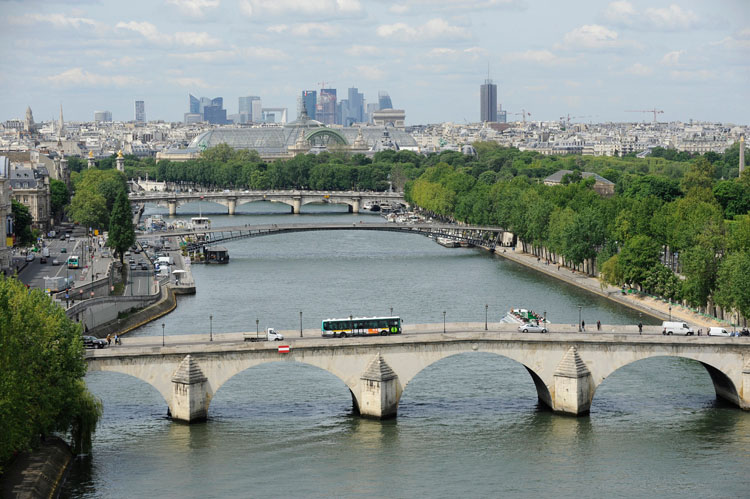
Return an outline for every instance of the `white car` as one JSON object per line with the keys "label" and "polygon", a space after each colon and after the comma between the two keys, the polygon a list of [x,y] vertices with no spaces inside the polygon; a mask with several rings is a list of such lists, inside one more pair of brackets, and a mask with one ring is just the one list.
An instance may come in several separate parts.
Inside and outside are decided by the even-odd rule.
{"label": "white car", "polygon": [[531,322],[529,323],[523,324],[518,327],[518,331],[521,332],[526,333],[530,332],[535,333],[547,333],[548,331],[545,326],[540,325],[537,323]]}

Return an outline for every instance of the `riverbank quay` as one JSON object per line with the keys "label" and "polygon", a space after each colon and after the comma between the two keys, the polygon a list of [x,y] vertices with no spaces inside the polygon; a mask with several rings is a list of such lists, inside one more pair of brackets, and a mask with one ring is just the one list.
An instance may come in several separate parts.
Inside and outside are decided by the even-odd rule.
{"label": "riverbank quay", "polygon": [[20,453],[7,468],[0,479],[0,494],[2,498],[32,499],[57,497],[67,471],[73,457],[69,447],[63,440],[57,437],[51,437],[43,441],[38,448],[32,451]]}
{"label": "riverbank quay", "polygon": [[[494,254],[560,280],[638,311],[649,316],[662,320],[682,320],[694,326],[703,328],[726,325],[726,323],[691,310],[677,303],[670,303],[637,293],[623,293],[621,289],[613,286],[604,284],[596,278],[570,269],[539,258],[532,254],[525,253],[518,248],[497,246],[494,250]],[[483,248],[492,251],[488,246]],[[590,323],[589,328],[595,325]]]}

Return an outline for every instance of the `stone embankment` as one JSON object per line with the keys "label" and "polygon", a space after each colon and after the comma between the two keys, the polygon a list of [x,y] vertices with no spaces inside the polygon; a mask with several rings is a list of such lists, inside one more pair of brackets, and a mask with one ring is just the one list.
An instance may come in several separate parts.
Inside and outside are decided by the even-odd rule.
{"label": "stone embankment", "polygon": [[578,287],[638,311],[646,315],[662,320],[681,320],[698,327],[721,326],[721,322],[693,311],[675,303],[670,303],[654,298],[635,293],[629,293],[623,294],[621,289],[613,286],[604,284],[596,278],[553,263],[547,264],[546,260],[538,258],[534,255],[522,252],[519,248],[503,247],[497,247],[494,254]]}
{"label": "stone embankment", "polygon": [[18,455],[8,467],[0,479],[0,495],[4,498],[32,499],[57,497],[66,472],[73,457],[68,445],[58,437],[52,437],[41,443],[40,447],[32,452],[25,452]]}

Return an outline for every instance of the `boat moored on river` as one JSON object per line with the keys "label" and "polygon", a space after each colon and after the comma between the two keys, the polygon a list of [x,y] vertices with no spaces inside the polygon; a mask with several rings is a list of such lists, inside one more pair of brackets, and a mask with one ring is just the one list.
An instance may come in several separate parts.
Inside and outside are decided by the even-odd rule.
{"label": "boat moored on river", "polygon": [[515,308],[511,308],[509,312],[502,318],[500,322],[505,323],[510,323],[523,324],[531,322],[544,323],[548,323],[545,317],[540,315],[529,309]]}

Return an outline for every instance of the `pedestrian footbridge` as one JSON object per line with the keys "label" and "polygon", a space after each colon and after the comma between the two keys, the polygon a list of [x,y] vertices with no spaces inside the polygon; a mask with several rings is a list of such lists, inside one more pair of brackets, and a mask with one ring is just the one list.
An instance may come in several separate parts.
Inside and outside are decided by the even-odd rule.
{"label": "pedestrian footbridge", "polygon": [[509,358],[524,366],[533,380],[540,401],[556,412],[573,415],[587,415],[598,386],[617,369],[642,359],[664,356],[691,359],[701,363],[710,375],[717,396],[745,410],[750,410],[750,342],[743,338],[685,337],[608,333],[554,333],[535,335],[512,332],[460,330],[446,333],[434,332],[393,336],[337,339],[301,338],[282,342],[289,347],[289,353],[280,353],[278,342],[245,343],[240,334],[227,334],[216,341],[208,341],[208,335],[168,336],[166,346],[162,346],[162,338],[130,338],[123,346],[86,352],[89,371],[110,371],[134,376],[154,386],[162,395],[173,419],[190,422],[206,419],[212,398],[227,380],[245,370],[269,362],[297,362],[311,365],[332,373],[344,382],[351,392],[355,410],[363,416],[375,418],[395,417],[401,395],[408,384],[421,370],[446,357],[469,352],[485,352]]}

